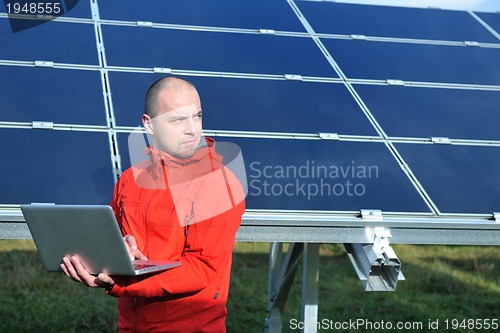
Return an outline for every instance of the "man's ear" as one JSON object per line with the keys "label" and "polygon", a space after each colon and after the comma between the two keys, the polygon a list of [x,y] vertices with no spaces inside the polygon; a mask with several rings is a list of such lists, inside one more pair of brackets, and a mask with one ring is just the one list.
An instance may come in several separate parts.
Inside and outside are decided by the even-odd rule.
{"label": "man's ear", "polygon": [[152,119],[149,115],[145,114],[143,114],[142,119],[143,124],[145,129],[148,134],[153,135],[154,135],[154,131]]}

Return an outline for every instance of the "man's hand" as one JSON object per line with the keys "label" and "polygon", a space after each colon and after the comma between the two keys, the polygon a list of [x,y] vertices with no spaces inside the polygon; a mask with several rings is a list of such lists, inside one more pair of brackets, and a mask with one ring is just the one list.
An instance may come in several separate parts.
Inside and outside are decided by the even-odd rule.
{"label": "man's hand", "polygon": [[94,287],[109,288],[114,285],[114,281],[111,277],[104,273],[100,273],[97,277],[89,273],[83,266],[81,262],[77,256],[67,256],[63,258],[63,263],[61,264],[64,274],[74,281],[80,282],[89,287]]}
{"label": "man's hand", "polygon": [[135,237],[131,235],[125,235],[123,238],[126,247],[129,254],[129,256],[132,261],[136,259],[143,260],[148,260],[148,258],[143,254],[138,249]]}
{"label": "man's hand", "polygon": [[[77,256],[67,256],[63,258],[63,263],[60,265],[65,275],[75,281],[80,282],[89,287],[94,287],[109,288],[113,286],[115,282],[110,276],[104,273],[100,273],[97,277],[89,273],[82,264],[80,260]],[[128,252],[129,256],[132,261],[137,259],[144,260],[148,260],[148,258],[138,249],[135,237],[131,235],[125,235],[123,239]]]}

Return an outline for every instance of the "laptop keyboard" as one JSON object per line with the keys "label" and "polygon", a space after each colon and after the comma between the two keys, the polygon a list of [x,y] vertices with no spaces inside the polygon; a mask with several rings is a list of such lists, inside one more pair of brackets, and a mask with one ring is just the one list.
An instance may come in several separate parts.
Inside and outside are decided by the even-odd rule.
{"label": "laptop keyboard", "polygon": [[135,269],[142,269],[156,266],[156,264],[138,264],[138,263],[133,265]]}

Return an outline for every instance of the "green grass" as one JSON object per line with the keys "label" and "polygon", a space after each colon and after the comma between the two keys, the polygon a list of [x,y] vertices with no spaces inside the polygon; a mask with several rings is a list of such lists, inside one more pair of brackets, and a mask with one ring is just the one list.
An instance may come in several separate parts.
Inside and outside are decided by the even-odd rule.
{"label": "green grass", "polygon": [[43,267],[40,259],[31,241],[1,240],[0,245],[0,265],[1,269],[0,290],[0,332],[108,332],[116,330],[116,300],[112,298],[102,294],[102,290],[95,290],[84,287],[66,278],[60,274],[47,272]]}
{"label": "green grass", "polygon": [[[362,318],[375,322],[422,322],[426,326],[429,320],[439,319],[441,326],[440,332],[444,331],[444,320],[448,319],[487,318],[500,320],[500,252],[498,247],[419,246],[405,245],[393,246],[401,261],[407,281],[400,281],[396,292],[365,293],[341,245],[329,244],[321,246],[319,286],[319,320],[326,319],[341,322]],[[116,299],[103,294],[102,290],[89,289],[67,279],[60,274],[45,271],[31,241],[0,240],[0,332],[116,332]],[[267,294],[268,254],[269,243],[237,243],[234,255],[231,288],[228,304],[229,317],[227,323],[228,332],[263,332]],[[289,325],[291,319],[300,320],[301,288],[301,272],[299,268],[283,314],[283,332],[291,332]],[[474,332],[474,330],[458,329],[449,332]],[[358,330],[357,332],[375,332],[375,330]]]}

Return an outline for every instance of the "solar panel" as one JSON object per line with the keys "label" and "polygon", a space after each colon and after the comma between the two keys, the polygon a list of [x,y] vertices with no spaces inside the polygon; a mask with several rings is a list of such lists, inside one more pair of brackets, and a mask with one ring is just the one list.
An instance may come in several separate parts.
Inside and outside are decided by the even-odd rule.
{"label": "solar panel", "polygon": [[430,195],[441,212],[452,213],[481,213],[498,210],[498,186],[500,178],[500,171],[498,167],[500,156],[498,147],[476,146],[468,146],[417,144],[396,144],[404,159],[411,165],[416,176]]}
{"label": "solar panel", "polygon": [[[343,142],[303,140],[248,138],[230,138],[229,142],[239,145],[244,155],[248,184],[247,209],[277,209],[318,210],[355,211],[362,207],[374,207],[387,211],[430,212],[424,201],[382,143]],[[119,134],[118,140],[124,168],[130,166],[128,150],[128,135]],[[227,141],[221,138],[222,143]]]}
{"label": "solar panel", "polygon": [[476,13],[479,18],[483,21],[484,21],[486,25],[485,27],[490,29],[491,27],[490,32],[498,38],[500,34],[500,17],[499,13]]}
{"label": "solar panel", "polygon": [[[415,216],[465,213],[479,215],[500,211],[497,171],[500,142],[496,129],[500,91],[500,14],[459,11],[372,6],[310,1],[221,1],[143,1],[139,7],[132,1],[122,1],[120,6],[107,1],[81,1],[59,18],[17,17],[15,23],[27,29],[13,33],[12,19],[0,5],[0,78],[0,150],[9,162],[1,165],[0,187],[9,189],[0,195],[0,207],[14,207],[25,202],[100,203],[109,201],[114,181],[130,163],[127,138],[134,128],[141,125],[144,92],[158,78],[171,74],[191,80],[199,89],[204,109],[205,134],[241,145],[249,182],[248,206],[251,210],[352,212],[367,208]],[[323,173],[310,178],[299,175],[299,170]],[[265,195],[262,183],[267,182],[272,195]],[[364,174],[372,166],[372,178]],[[311,195],[316,188],[324,193]]]}
{"label": "solar panel", "polygon": [[19,66],[0,66],[0,77],[9,79],[0,81],[0,116],[2,121],[23,122],[42,121],[65,124],[90,125],[106,126],[107,122],[104,104],[100,73],[96,71],[86,71],[70,69],[55,69]]}
{"label": "solar panel", "polygon": [[[197,76],[189,78],[199,91],[205,116],[204,127],[208,130],[231,130],[246,131],[316,133],[332,131],[340,134],[363,135],[378,135],[370,124],[354,99],[344,85],[338,82],[330,83],[278,80],[208,77]],[[140,126],[140,116],[144,106],[144,91],[158,78],[158,74],[150,74],[123,72],[110,72],[109,77],[113,98],[114,112],[118,126]]]}
{"label": "solar panel", "polygon": [[329,2],[324,3],[315,1],[296,1],[297,5],[316,33],[343,35],[359,35],[383,37],[455,41],[472,41],[492,43],[499,41],[476,20],[466,12],[449,10],[414,8],[407,8],[383,6],[357,5]]}
{"label": "solar panel", "polygon": [[[308,38],[252,34],[166,29],[159,28],[155,29],[111,25],[102,27],[108,62],[109,66],[144,67],[159,67],[201,71],[270,74],[298,73],[311,76],[335,76],[335,73],[312,40]],[[150,52],[143,52],[146,48]]]}
{"label": "solar panel", "polygon": [[324,39],[322,41],[348,78],[371,79],[385,80],[390,79],[397,79],[407,81],[417,81],[421,82],[490,85],[500,85],[500,69],[497,62],[500,57],[500,48],[491,48],[459,45],[444,45],[412,43],[378,42],[359,40]]}
{"label": "solar panel", "polygon": [[185,1],[145,1],[140,4],[132,0],[124,0],[119,7],[115,3],[105,1],[99,2],[100,17],[104,19],[115,20],[152,22],[174,25],[187,25],[245,29],[270,29],[286,31],[305,32],[304,28],[297,19],[295,14],[286,1],[248,0],[230,1],[232,0],[216,1],[197,0]]}
{"label": "solar panel", "polygon": [[0,21],[0,27],[2,42],[2,48],[0,48],[0,59],[4,60],[21,61],[49,61],[63,63],[68,63],[90,65],[98,65],[98,53],[97,53],[94,27],[92,24],[72,23],[57,21],[52,21],[46,22],[33,28],[18,32],[12,33],[9,20],[4,17]]}
{"label": "solar panel", "polygon": [[496,90],[461,89],[455,88],[417,87],[378,85],[364,85],[355,85],[356,90],[362,98],[387,135],[394,137],[411,137],[420,138],[443,137],[474,140],[500,140],[500,134],[496,129],[500,116],[496,110],[500,102],[500,91]]}
{"label": "solar panel", "polygon": [[0,148],[3,158],[0,164],[1,180],[0,203],[5,204],[17,204],[37,202],[69,203],[82,204],[107,204],[112,193],[114,178],[109,149],[109,141],[107,133],[36,130],[9,128],[0,128]]}

